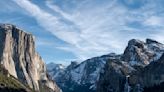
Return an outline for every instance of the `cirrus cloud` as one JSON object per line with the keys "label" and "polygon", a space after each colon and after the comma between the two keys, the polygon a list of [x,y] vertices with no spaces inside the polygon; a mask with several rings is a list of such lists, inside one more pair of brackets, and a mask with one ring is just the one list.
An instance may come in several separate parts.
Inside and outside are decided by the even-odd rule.
{"label": "cirrus cloud", "polygon": [[[40,26],[41,26],[45,29],[50,32],[56,37],[70,45],[58,47],[56,49],[60,49],[74,53],[78,59],[83,59],[112,52],[122,53],[124,49],[127,44],[127,41],[133,38],[144,40],[146,38],[152,38],[161,41],[163,33],[163,25],[162,25],[164,17],[158,14],[157,8],[159,3],[155,3],[151,0],[148,2],[144,2],[135,4],[136,0],[132,0],[124,1],[126,3],[123,3],[119,0],[103,0],[101,3],[97,0],[90,0],[78,1],[74,0],[70,1],[74,5],[69,5],[63,1],[61,5],[57,4],[58,0],[56,2],[50,1],[46,1],[45,4],[52,12],[47,12],[49,11],[44,10],[37,5],[27,0],[12,0],[16,3],[21,7],[28,12],[30,16],[34,17]],[[162,11],[160,14],[164,14]],[[68,0],[63,0],[66,1]]]}

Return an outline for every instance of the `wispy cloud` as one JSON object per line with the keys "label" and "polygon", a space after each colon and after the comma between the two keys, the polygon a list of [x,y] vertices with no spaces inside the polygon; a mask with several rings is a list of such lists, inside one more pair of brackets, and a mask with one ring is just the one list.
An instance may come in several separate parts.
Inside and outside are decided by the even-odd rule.
{"label": "wispy cloud", "polygon": [[[81,39],[77,39],[79,36],[79,34],[75,31],[71,31],[73,30],[72,27],[67,26],[66,24],[62,23],[58,17],[56,17],[49,13],[43,10],[42,10],[36,5],[27,0],[14,0],[19,6],[23,8],[32,16],[38,21],[38,25],[39,24],[43,27],[48,31],[49,31],[56,36],[62,40],[72,44],[78,43],[76,42],[80,40]],[[74,40],[72,39],[76,39],[77,40]],[[70,36],[67,36],[68,35]]]}
{"label": "wispy cloud", "polygon": [[[127,41],[133,38],[142,39],[142,40],[148,37],[156,39],[161,41],[163,26],[161,25],[163,22],[163,16],[157,15],[156,7],[158,7],[153,3],[141,2],[137,2],[136,6],[134,0],[129,0],[122,3],[120,0],[107,0],[104,2],[98,2],[98,0],[85,0],[79,3],[75,2],[73,3],[77,5],[70,11],[67,11],[70,9],[58,5],[52,1],[47,1],[46,3],[47,7],[53,11],[51,13],[41,9],[40,7],[33,3],[27,0],[13,0],[21,7],[27,11],[29,15],[35,18],[40,26],[44,27],[48,31],[52,33],[55,36],[69,44],[69,46],[56,47],[56,48],[72,52],[80,59],[85,59],[94,56],[100,55],[111,52],[115,52],[122,53],[127,43]],[[66,3],[61,4],[66,7]]]}
{"label": "wispy cloud", "polygon": [[164,26],[163,24],[164,22],[164,18],[162,17],[154,16],[152,16],[148,18],[144,21],[145,26],[146,25],[151,26],[156,26],[154,27],[160,26]]}

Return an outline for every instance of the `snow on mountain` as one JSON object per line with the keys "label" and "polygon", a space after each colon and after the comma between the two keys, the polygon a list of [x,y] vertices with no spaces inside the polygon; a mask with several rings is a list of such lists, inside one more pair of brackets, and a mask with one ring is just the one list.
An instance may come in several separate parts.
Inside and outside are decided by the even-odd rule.
{"label": "snow on mountain", "polygon": [[150,62],[158,60],[161,56],[164,51],[164,45],[151,39],[146,39],[146,42],[141,41],[136,39],[131,39],[133,40],[130,40],[127,47],[126,48],[122,57],[123,59],[123,61],[129,62],[132,66],[136,65],[141,66],[139,65],[143,66],[148,65]]}
{"label": "snow on mountain", "polygon": [[54,75],[51,77],[56,78],[59,74],[59,73],[63,72],[66,67],[67,66],[65,66],[61,64],[50,63],[48,64],[47,65],[47,71],[48,71],[50,75]]}
{"label": "snow on mountain", "polygon": [[[78,92],[75,90],[80,90],[76,88],[85,88],[85,91],[80,91],[83,92],[92,92],[94,90],[95,92],[96,84],[97,80],[98,82],[99,76],[99,75],[107,60],[111,58],[111,59],[116,58],[120,58],[120,56],[113,53],[109,53],[111,54],[100,56],[102,57],[95,57],[84,61],[80,63],[75,62],[71,62],[71,64],[66,68],[62,71],[61,70],[57,72],[58,76],[54,75],[56,74],[52,72],[56,72],[53,69],[47,69],[52,71],[49,71],[50,75],[52,75],[54,79],[60,87],[61,89],[62,87],[63,92],[69,92],[73,90],[73,92]],[[56,67],[56,65],[51,64],[49,64],[53,66],[51,67]],[[48,65],[47,67],[49,67]]]}
{"label": "snow on mountain", "polygon": [[[125,75],[129,74],[135,71],[138,71],[142,66],[142,68],[148,65],[152,62],[157,60],[160,58],[164,51],[164,45],[158,42],[151,39],[146,39],[146,42],[135,39],[133,39],[128,42],[128,45],[125,50],[123,54],[119,55],[117,55],[114,53],[112,53],[98,57],[93,57],[95,58],[88,59],[80,63],[78,62],[71,62],[70,66],[64,67],[59,64],[52,64],[52,63],[47,65],[49,73],[63,91],[64,92],[95,92],[97,88],[97,84],[100,79],[105,77],[105,79],[101,80],[104,83],[103,81],[111,77],[108,83],[112,82],[116,82],[116,84],[110,83],[114,87],[122,84],[123,83],[119,84],[119,80],[115,80],[115,78],[117,79],[121,78],[121,81],[123,81]],[[107,73],[106,72],[110,74],[105,74],[102,78],[101,74]],[[113,89],[118,89],[118,87],[117,87]],[[110,69],[108,70],[103,70],[105,69]],[[101,87],[97,89],[101,89]],[[106,68],[104,67],[109,66]],[[100,84],[101,86],[101,81]],[[118,85],[117,84],[118,81]]]}
{"label": "snow on mountain", "polygon": [[[164,81],[163,75],[164,73],[163,69],[164,67],[163,65],[164,57],[163,51],[164,53],[164,45],[158,42],[151,39],[147,39],[146,42],[141,41],[139,40],[133,39],[129,41],[128,45],[125,50],[123,55],[122,55],[120,60],[114,59],[109,60],[106,64],[104,68],[104,72],[101,73],[100,76],[98,83],[97,81],[96,92],[141,92],[143,92],[143,87],[149,87],[154,85],[155,84],[159,84]],[[127,79],[126,75],[130,77]]]}
{"label": "snow on mountain", "polygon": [[50,63],[48,64],[47,65],[47,70],[50,71],[54,70],[54,69],[58,70],[63,69],[65,69],[65,66],[61,64]]}

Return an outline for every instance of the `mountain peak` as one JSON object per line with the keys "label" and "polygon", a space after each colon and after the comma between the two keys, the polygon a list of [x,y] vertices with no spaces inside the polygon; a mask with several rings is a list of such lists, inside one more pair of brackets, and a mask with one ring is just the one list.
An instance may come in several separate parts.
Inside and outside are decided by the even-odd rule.
{"label": "mountain peak", "polygon": [[133,39],[128,42],[128,46],[136,46],[140,48],[143,48],[144,44],[144,42],[137,39]]}
{"label": "mountain peak", "polygon": [[71,64],[66,68],[68,69],[72,69],[76,67],[79,63],[80,62],[75,61],[71,61]]}
{"label": "mountain peak", "polygon": [[158,44],[162,44],[156,41],[157,40],[149,39],[150,38],[146,39],[146,43],[149,44],[153,44],[151,43]]}
{"label": "mountain peak", "polygon": [[124,61],[130,62],[133,65],[144,65],[144,66],[148,64],[152,61],[154,61],[160,58],[161,55],[163,51],[164,47],[164,45],[159,43],[159,42],[156,41],[151,39],[146,39],[146,42],[141,41],[136,39],[131,39],[133,40],[130,40],[127,47],[126,48],[122,57]]}
{"label": "mountain peak", "polygon": [[47,70],[49,71],[53,71],[51,70],[55,71],[56,69],[56,71],[65,69],[65,66],[61,64],[56,64],[52,62],[48,64],[47,65]]}

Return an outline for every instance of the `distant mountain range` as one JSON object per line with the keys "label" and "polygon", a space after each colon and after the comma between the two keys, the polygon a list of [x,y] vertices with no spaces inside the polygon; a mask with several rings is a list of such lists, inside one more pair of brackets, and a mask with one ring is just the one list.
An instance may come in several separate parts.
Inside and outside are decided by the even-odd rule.
{"label": "distant mountain range", "polygon": [[[99,57],[95,57],[84,61],[80,63],[76,62],[72,62],[69,66],[65,67],[62,66],[64,65],[49,64],[47,65],[48,71],[49,73],[63,91],[64,92],[142,92],[146,92],[145,88],[154,87],[152,86],[157,85],[163,82],[164,82],[164,64],[163,66],[164,58],[164,54],[163,56],[164,49],[164,45],[154,40],[150,39],[146,39],[146,42],[141,41],[136,39],[133,39],[128,42],[128,45],[125,50],[123,54],[117,55],[113,53],[107,54],[109,55],[104,55]],[[164,91],[156,91],[159,92],[164,92]]]}
{"label": "distant mountain range", "polygon": [[96,82],[98,81],[100,72],[104,66],[106,61],[111,58],[119,58],[119,56],[117,56],[113,53],[110,53],[112,54],[101,56],[102,57],[97,57],[90,59],[87,60],[79,64],[78,62],[70,62],[72,63],[68,66],[64,68],[54,64],[54,69],[51,68],[53,67],[49,67],[53,65],[53,64],[48,64],[47,67],[50,74],[51,76],[52,74],[53,79],[56,80],[56,81],[61,88],[62,88],[63,92],[81,92],[94,92],[96,89]]}

